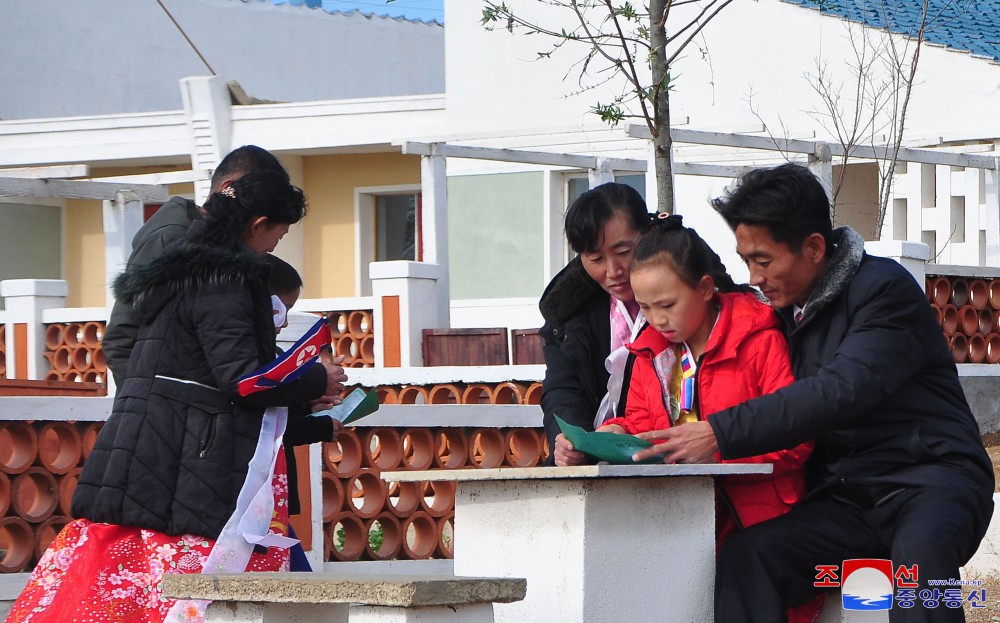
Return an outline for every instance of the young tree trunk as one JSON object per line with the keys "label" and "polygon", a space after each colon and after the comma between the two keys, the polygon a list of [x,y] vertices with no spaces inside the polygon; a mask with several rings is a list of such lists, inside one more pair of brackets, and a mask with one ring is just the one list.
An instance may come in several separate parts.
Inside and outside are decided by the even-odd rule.
{"label": "young tree trunk", "polygon": [[650,26],[650,42],[653,50],[651,57],[652,83],[651,91],[654,111],[652,132],[654,148],[654,173],[656,178],[657,198],[656,211],[674,213],[674,195],[672,159],[672,140],[670,134],[670,111],[669,102],[670,72],[666,53],[667,37],[665,28],[667,7],[670,0],[649,0]]}

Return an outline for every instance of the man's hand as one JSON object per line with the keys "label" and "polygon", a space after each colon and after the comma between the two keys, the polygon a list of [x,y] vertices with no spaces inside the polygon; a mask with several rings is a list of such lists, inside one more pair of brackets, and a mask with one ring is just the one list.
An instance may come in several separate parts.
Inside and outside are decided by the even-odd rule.
{"label": "man's hand", "polygon": [[556,438],[554,457],[556,466],[570,466],[581,465],[589,463],[587,455],[574,449],[572,443],[567,440],[564,435],[560,433]]}
{"label": "man's hand", "polygon": [[653,443],[654,445],[633,455],[633,460],[637,462],[659,456],[663,457],[664,463],[683,463],[687,464],[713,462],[714,456],[718,449],[717,441],[713,430],[707,421],[698,421],[684,424],[664,430],[651,431],[637,436]]}

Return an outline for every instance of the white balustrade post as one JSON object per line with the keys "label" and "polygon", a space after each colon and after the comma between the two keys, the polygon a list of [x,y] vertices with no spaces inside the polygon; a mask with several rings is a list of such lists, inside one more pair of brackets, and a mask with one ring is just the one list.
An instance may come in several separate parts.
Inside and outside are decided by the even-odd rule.
{"label": "white balustrade post", "polygon": [[598,158],[596,168],[588,170],[588,179],[590,188],[594,188],[602,184],[614,181],[614,173],[606,159]]}
{"label": "white balustrade post", "polygon": [[[442,287],[439,266],[422,262],[401,261],[371,262],[369,270],[374,300],[373,321],[378,333],[376,337],[375,367],[418,367],[423,365],[422,340],[422,328],[440,328],[440,313],[436,306],[441,304],[440,291]],[[448,299],[445,295],[444,302],[448,305]]]}
{"label": "white balustrade post", "polygon": [[[45,330],[42,320],[42,312],[47,309],[64,307],[68,289],[67,282],[62,280],[48,280],[19,279],[0,281],[0,296],[4,297],[6,324],[6,354],[7,378],[18,378],[32,380],[43,379],[48,370],[48,365],[44,358],[45,344]],[[18,351],[22,344],[26,352]],[[17,338],[23,335],[23,340]]]}
{"label": "white balustrade post", "polygon": [[884,240],[882,241],[865,241],[865,251],[872,255],[891,258],[898,262],[911,273],[921,288],[925,288],[926,264],[930,260],[931,254],[929,246],[921,242]]}
{"label": "white balustrade post", "polygon": [[808,168],[820,181],[824,189],[831,204],[831,210],[834,202],[833,183],[832,154],[830,146],[825,143],[816,143],[814,153],[808,156]]}
{"label": "white balustrade post", "polygon": [[118,191],[114,201],[103,201],[103,218],[105,249],[105,269],[106,303],[109,308],[115,303],[112,285],[116,276],[125,269],[132,249],[132,240],[143,223],[143,203],[132,191]]}

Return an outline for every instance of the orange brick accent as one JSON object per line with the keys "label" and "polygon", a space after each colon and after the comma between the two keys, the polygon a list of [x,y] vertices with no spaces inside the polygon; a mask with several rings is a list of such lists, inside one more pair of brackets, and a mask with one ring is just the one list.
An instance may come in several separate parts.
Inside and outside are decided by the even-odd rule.
{"label": "orange brick accent", "polygon": [[15,367],[15,374],[18,379],[28,379],[28,341],[27,337],[28,327],[27,323],[16,323],[14,327]]}
{"label": "orange brick accent", "polygon": [[384,359],[383,367],[401,367],[401,349],[399,296],[386,296],[382,299],[382,325],[381,329]]}

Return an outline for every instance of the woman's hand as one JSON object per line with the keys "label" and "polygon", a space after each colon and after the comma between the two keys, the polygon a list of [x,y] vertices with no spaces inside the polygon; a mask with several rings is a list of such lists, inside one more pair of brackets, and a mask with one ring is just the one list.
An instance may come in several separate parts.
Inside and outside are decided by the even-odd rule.
{"label": "woman's hand", "polygon": [[574,449],[572,443],[567,440],[563,434],[559,434],[556,438],[554,457],[556,466],[571,466],[587,464],[589,462],[587,455]]}
{"label": "woman's hand", "polygon": [[608,425],[601,426],[598,430],[598,432],[610,433],[619,434],[626,434],[627,432],[621,425],[615,424],[606,424]]}

